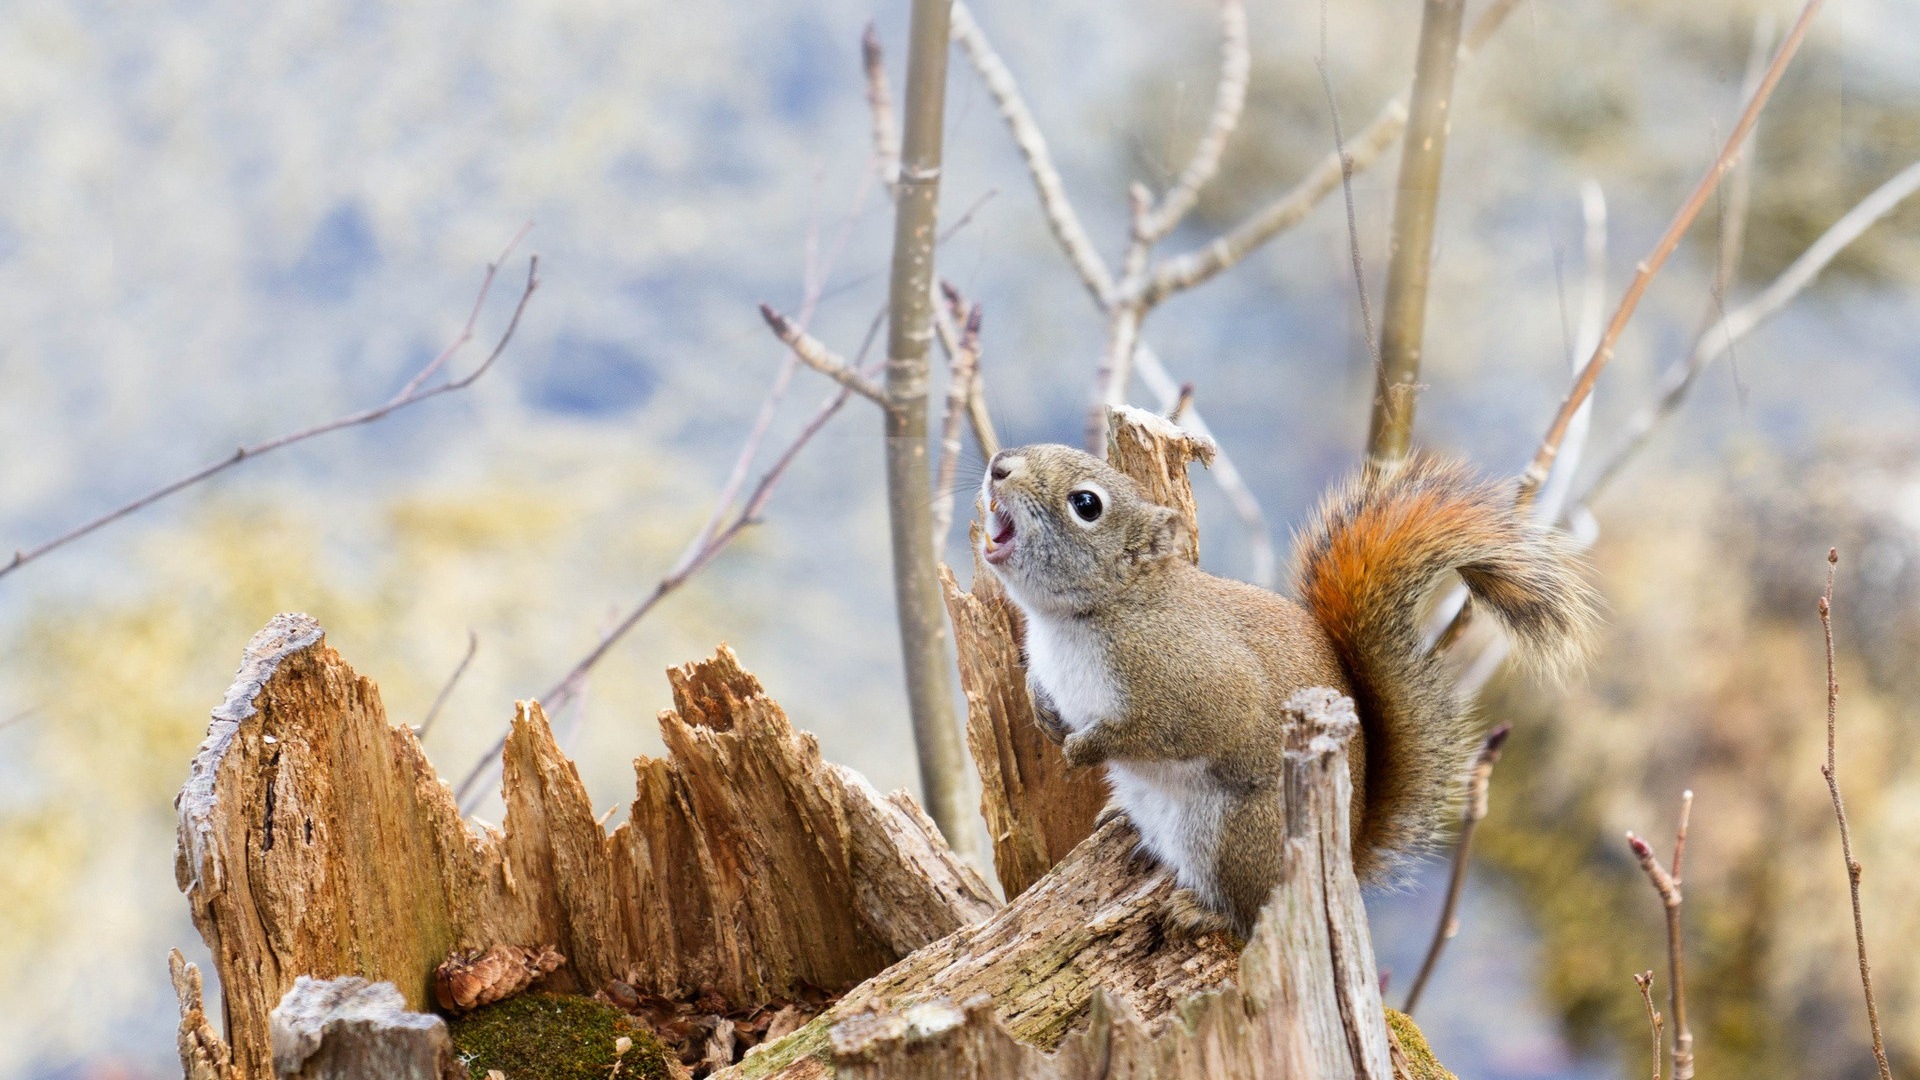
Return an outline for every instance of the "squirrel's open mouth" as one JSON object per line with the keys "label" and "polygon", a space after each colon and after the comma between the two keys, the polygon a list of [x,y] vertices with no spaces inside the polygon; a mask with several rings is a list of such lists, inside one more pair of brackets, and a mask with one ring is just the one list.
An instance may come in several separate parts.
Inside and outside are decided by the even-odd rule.
{"label": "squirrel's open mouth", "polygon": [[1016,531],[1013,516],[995,507],[988,513],[984,528],[983,556],[991,564],[1000,565],[1010,558],[1014,552]]}

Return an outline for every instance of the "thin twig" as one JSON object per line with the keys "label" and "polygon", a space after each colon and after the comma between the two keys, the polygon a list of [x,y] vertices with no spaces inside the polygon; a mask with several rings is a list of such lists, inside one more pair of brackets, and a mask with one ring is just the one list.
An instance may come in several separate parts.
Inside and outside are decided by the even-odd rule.
{"label": "thin twig", "polygon": [[1321,24],[1322,30],[1321,45],[1322,51],[1316,62],[1331,120],[1332,134],[1337,155],[1341,164],[1341,184],[1344,200],[1352,272],[1363,325],[1363,336],[1376,378],[1376,400],[1387,395],[1386,376],[1375,342],[1374,325],[1362,260],[1355,202],[1352,189],[1353,159],[1345,149],[1337,104],[1325,55],[1325,0],[1323,0]]}
{"label": "thin twig", "polygon": [[895,191],[899,169],[899,149],[897,129],[881,44],[875,23],[869,22],[862,37],[862,55],[867,84],[872,130],[873,156],[883,183],[890,194]]}
{"label": "thin twig", "polygon": [[1653,1004],[1652,989],[1655,974],[1650,970],[1644,973],[1636,973],[1633,977],[1645,1004],[1650,1026],[1652,1045],[1652,1080],[1661,1080],[1662,1070],[1662,1017]]}
{"label": "thin twig", "polygon": [[[1161,262],[1146,287],[1149,306],[1172,293],[1196,286],[1236,264],[1278,234],[1296,224],[1341,184],[1343,170],[1358,173],[1373,165],[1402,134],[1409,120],[1406,98],[1399,96],[1385,103],[1363,130],[1351,141],[1345,162],[1337,152],[1320,159],[1301,181],[1202,249]],[[1474,20],[1459,51],[1461,60],[1470,58],[1500,26],[1519,0],[1496,0]]]}
{"label": "thin twig", "polygon": [[1615,311],[1602,338],[1555,417],[1521,480],[1519,503],[1524,506],[1530,503],[1549,473],[1571,419],[1591,393],[1598,376],[1610,360],[1616,344],[1655,274],[1663,267],[1724,176],[1731,169],[1749,133],[1825,0],[1808,0],[1720,152],[1647,257],[1636,267],[1636,274]]}
{"label": "thin twig", "polygon": [[[1726,313],[1725,305],[1738,276],[1750,214],[1753,176],[1761,124],[1757,121],[1741,149],[1739,160],[1724,183],[1720,209],[1720,224],[1715,273],[1710,285],[1708,305],[1692,347],[1699,346],[1698,337],[1709,332]],[[1771,13],[1763,13],[1755,22],[1747,64],[1738,99],[1744,102],[1753,94],[1764,74],[1774,27]]]}
{"label": "thin twig", "polygon": [[1680,408],[1700,375],[1711,363],[1772,318],[1807,288],[1843,250],[1920,189],[1920,161],[1897,173],[1840,218],[1758,295],[1723,318],[1711,329],[1700,336],[1689,356],[1674,362],[1662,375],[1660,396],[1625,422],[1623,441],[1597,472],[1593,481],[1574,500],[1575,505],[1591,502],[1620,472],[1626,463],[1644,446],[1661,422]]}
{"label": "thin twig", "polygon": [[[798,453],[817,434],[853,393],[843,386],[823,402],[769,468],[760,475],[745,503],[735,513],[730,505],[717,506],[714,518],[724,523],[716,529],[703,528],[688,547],[665,576],[658,581],[650,593],[601,636],[596,646],[544,693],[535,698],[555,712],[573,696],[581,683],[612,648],[663,600],[711,563],[743,530],[760,522],[762,511]],[[497,767],[507,736],[500,736],[485,750],[454,790],[461,813],[471,813],[483,793],[480,783]]]}
{"label": "thin twig", "polygon": [[1244,0],[1220,0],[1221,62],[1213,106],[1206,129],[1174,186],[1168,190],[1147,216],[1144,232],[1151,244],[1167,236],[1195,205],[1203,188],[1217,173],[1224,151],[1242,116],[1251,66],[1247,16]]}
{"label": "thin twig", "polygon": [[476,655],[478,643],[477,633],[470,627],[468,631],[469,639],[468,646],[462,658],[434,699],[421,722],[415,730],[416,737],[422,741],[426,738],[450,696]]}
{"label": "thin twig", "polygon": [[1694,1072],[1693,1037],[1687,1020],[1684,969],[1684,945],[1682,933],[1682,859],[1693,797],[1690,790],[1683,793],[1671,870],[1661,866],[1650,845],[1631,832],[1627,833],[1627,841],[1662,902],[1666,919],[1669,972],[1669,1007],[1673,1039],[1670,1077],[1674,1080],[1692,1080]]}
{"label": "thin twig", "polygon": [[1459,925],[1456,913],[1466,880],[1472,841],[1478,825],[1488,813],[1488,790],[1491,774],[1511,729],[1509,725],[1500,725],[1487,735],[1468,775],[1461,827],[1454,850],[1448,887],[1434,935],[1417,974],[1410,987],[1401,1011],[1411,1016],[1447,942],[1457,934]]}
{"label": "thin twig", "polygon": [[1200,249],[1160,261],[1145,286],[1144,299],[1150,307],[1176,292],[1193,288],[1235,265],[1277,235],[1302,221],[1310,211],[1342,184],[1343,177],[1361,172],[1376,163],[1404,130],[1407,118],[1405,102],[1397,97],[1388,102],[1348,146],[1345,156],[1337,151],[1320,160],[1298,183],[1247,219]]}
{"label": "thin twig", "polygon": [[951,12],[951,33],[982,80],[1008,126],[1027,166],[1051,231],[1075,267],[1083,283],[1104,309],[1115,283],[1067,196],[1057,168],[1053,164],[1047,143],[1010,70],[985,37],[964,1],[954,0]]}
{"label": "thin twig", "polygon": [[1451,122],[1454,78],[1459,58],[1466,0],[1429,0],[1425,3],[1392,219],[1379,344],[1381,370],[1371,415],[1367,454],[1370,465],[1377,469],[1402,460],[1411,449],[1440,184]]}
{"label": "thin twig", "polygon": [[465,389],[488,372],[507,347],[538,284],[538,255],[530,257],[527,282],[505,329],[483,361],[466,375],[430,386],[425,385],[473,336],[475,325],[501,265],[531,226],[522,228],[494,262],[488,266],[480,289],[465,324],[452,342],[419,371],[393,396],[380,405],[340,416],[326,422],[236,449],[233,453],[36,546],[15,551],[11,560],[0,568],[0,578],[61,547],[244,462],[329,433],[378,421],[397,411],[441,395]]}
{"label": "thin twig", "polygon": [[[601,635],[594,648],[538,699],[557,712],[575,695],[592,669],[661,601],[710,563],[751,521],[792,458],[844,402],[849,390],[830,398],[804,427],[772,469],[762,473],[745,510],[735,513],[737,503],[799,360],[789,347],[707,519],[685,545],[672,567],[644,599]],[[864,174],[836,241],[824,257],[818,257],[814,229],[810,227],[803,278],[802,319],[809,318],[826,292],[826,281],[833,265],[844,251],[849,234],[870,191],[873,169]],[[507,736],[503,733],[481,754],[456,788],[456,799],[463,813],[470,813],[486,787],[481,782],[496,772]],[[854,363],[862,364],[875,343],[885,315],[884,307],[871,321]]]}
{"label": "thin twig", "polygon": [[1084,424],[1085,451],[1101,458],[1106,454],[1107,410],[1124,405],[1133,370],[1133,362],[1146,309],[1143,303],[1130,295],[1148,270],[1152,242],[1148,231],[1153,199],[1144,186],[1136,182],[1129,188],[1130,237],[1123,263],[1119,294],[1107,306],[1108,323],[1107,342],[1094,378],[1095,390]]}
{"label": "thin twig", "polygon": [[[1198,406],[1190,403],[1179,422],[1184,429],[1215,444],[1216,456],[1206,471],[1226,497],[1230,506],[1245,528],[1251,556],[1250,582],[1264,588],[1273,588],[1277,581],[1277,560],[1272,529],[1259,502],[1229,453],[1215,436]],[[1135,359],[1142,382],[1156,397],[1162,412],[1172,409],[1179,400],[1184,384],[1175,381],[1151,346],[1143,340],[1136,346]]]}
{"label": "thin twig", "polygon": [[1825,642],[1828,681],[1827,692],[1827,757],[1821,771],[1828,785],[1838,823],[1843,855],[1848,876],[1858,961],[1872,1040],[1872,1048],[1881,1080],[1892,1080],[1880,1027],[1866,943],[1860,893],[1863,865],[1853,854],[1849,824],[1837,778],[1836,748],[1838,687],[1831,617],[1832,598],[1838,558],[1837,549],[1830,548],[1828,559],[1829,566],[1826,587],[1818,606]]}
{"label": "thin twig", "polygon": [[1165,410],[1165,415],[1168,420],[1176,425],[1180,424],[1184,415],[1192,405],[1195,392],[1195,383],[1187,382],[1180,386],[1178,395],[1172,406]]}
{"label": "thin twig", "polygon": [[947,395],[941,430],[941,448],[934,479],[933,540],[936,552],[943,549],[951,526],[955,501],[954,486],[961,446],[961,429],[976,380],[980,349],[981,307],[976,303],[969,306],[956,287],[943,282],[942,287],[950,318],[962,324],[956,346],[950,353]]}
{"label": "thin twig", "polygon": [[759,307],[763,318],[776,336],[790,347],[794,355],[813,369],[826,375],[843,386],[885,407],[890,403],[887,391],[767,304],[763,303]]}

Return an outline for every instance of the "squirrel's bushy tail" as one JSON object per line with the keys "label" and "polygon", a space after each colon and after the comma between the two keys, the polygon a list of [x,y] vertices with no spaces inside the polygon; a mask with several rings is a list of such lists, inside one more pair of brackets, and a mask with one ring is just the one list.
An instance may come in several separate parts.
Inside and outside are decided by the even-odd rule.
{"label": "squirrel's bushy tail", "polygon": [[1581,561],[1564,535],[1516,516],[1510,487],[1479,480],[1460,462],[1418,454],[1390,471],[1366,474],[1331,492],[1296,540],[1297,595],[1332,639],[1354,689],[1365,743],[1364,803],[1353,846],[1361,877],[1376,876],[1401,854],[1429,842],[1455,798],[1472,740],[1452,671],[1425,649],[1420,622],[1422,603],[1449,570],[1459,573],[1480,611],[1497,616],[1530,666],[1557,675],[1577,664],[1597,616],[1597,597],[1583,576]]}

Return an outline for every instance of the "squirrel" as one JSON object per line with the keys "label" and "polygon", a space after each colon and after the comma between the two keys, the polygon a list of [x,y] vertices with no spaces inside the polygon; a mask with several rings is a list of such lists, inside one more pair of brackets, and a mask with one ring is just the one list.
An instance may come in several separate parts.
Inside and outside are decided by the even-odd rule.
{"label": "squirrel", "polygon": [[1038,724],[1075,767],[1104,764],[1114,803],[1136,826],[1142,849],[1177,879],[1166,921],[1189,934],[1229,929],[1244,939],[1280,876],[1285,797],[1280,789],[1282,705],[1298,690],[1325,686],[1351,696],[1362,723],[1350,748],[1354,865],[1362,881],[1377,881],[1437,835],[1472,751],[1471,725],[1449,669],[1426,649],[1418,622],[1420,604],[1451,570],[1514,638],[1521,657],[1542,673],[1560,675],[1578,664],[1599,607],[1574,547],[1559,533],[1516,516],[1511,493],[1450,459],[1420,454],[1385,469],[1371,469],[1331,491],[1295,538],[1297,603],[1266,589],[1208,574],[1185,558],[1188,526],[1180,513],[1148,500],[1132,480],[1102,460],[1068,446],[1044,444],[999,451],[982,479],[981,556],[1025,619],[1024,656]]}

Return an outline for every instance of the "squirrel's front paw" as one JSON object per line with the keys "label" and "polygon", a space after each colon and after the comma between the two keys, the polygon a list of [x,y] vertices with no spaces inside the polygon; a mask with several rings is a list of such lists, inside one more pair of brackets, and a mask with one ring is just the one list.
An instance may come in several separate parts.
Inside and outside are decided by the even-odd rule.
{"label": "squirrel's front paw", "polygon": [[1069,734],[1062,744],[1062,752],[1067,762],[1071,765],[1079,767],[1090,767],[1101,763],[1106,756],[1100,744],[1096,739],[1098,732],[1097,727]]}
{"label": "squirrel's front paw", "polygon": [[1062,746],[1071,733],[1056,713],[1048,709],[1037,707],[1033,710],[1037,728],[1055,745]]}
{"label": "squirrel's front paw", "polygon": [[1205,905],[1196,893],[1186,888],[1178,888],[1168,898],[1161,910],[1162,922],[1171,935],[1189,937],[1198,937],[1209,933],[1230,931],[1232,927],[1231,920]]}

